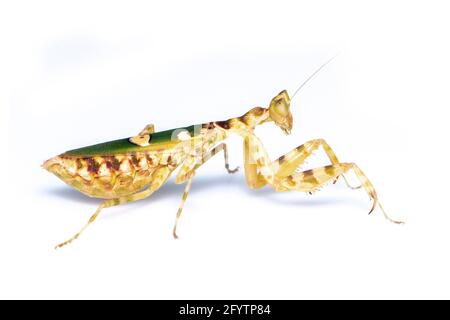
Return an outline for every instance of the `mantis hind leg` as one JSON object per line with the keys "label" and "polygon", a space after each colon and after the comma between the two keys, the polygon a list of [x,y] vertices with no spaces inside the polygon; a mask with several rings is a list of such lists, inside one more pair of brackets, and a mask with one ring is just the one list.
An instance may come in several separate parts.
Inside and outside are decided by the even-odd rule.
{"label": "mantis hind leg", "polygon": [[192,184],[193,175],[189,178],[184,191],[181,204],[177,212],[176,217],[175,223],[173,229],[173,237],[176,239],[178,239],[177,232],[177,227],[178,221],[180,217],[185,203]]}
{"label": "mantis hind leg", "polygon": [[89,219],[87,223],[82,227],[80,231],[73,236],[67,240],[55,246],[55,249],[58,249],[64,246],[69,244],[78,238],[87,228],[91,224],[96,220],[102,210],[102,209],[118,205],[136,201],[144,199],[150,196],[163,185],[169,176],[171,172],[167,167],[163,167],[155,171],[153,180],[151,185],[146,189],[137,193],[122,197],[113,199],[109,199],[102,202],[99,206],[95,212]]}

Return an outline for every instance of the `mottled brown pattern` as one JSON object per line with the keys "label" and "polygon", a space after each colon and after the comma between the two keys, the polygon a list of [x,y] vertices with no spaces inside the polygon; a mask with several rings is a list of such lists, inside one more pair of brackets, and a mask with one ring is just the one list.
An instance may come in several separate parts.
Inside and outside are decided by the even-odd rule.
{"label": "mottled brown pattern", "polygon": [[120,170],[120,167],[121,163],[120,162],[116,157],[112,157],[112,166],[113,170],[118,171]]}
{"label": "mottled brown pattern", "polygon": [[97,174],[100,167],[99,163],[97,163],[97,162],[94,158],[90,157],[88,158],[85,159],[85,160],[87,164],[87,168],[88,172],[95,174]]}
{"label": "mottled brown pattern", "polygon": [[303,178],[303,180],[304,183],[307,183],[314,186],[314,188],[319,187],[320,187],[320,182],[312,175],[309,176]]}
{"label": "mottled brown pattern", "polygon": [[309,170],[302,172],[302,173],[304,177],[305,178],[309,177],[314,176],[314,174],[313,170]]}
{"label": "mottled brown pattern", "polygon": [[135,154],[132,154],[131,157],[131,161],[135,167],[139,167],[139,160]]}
{"label": "mottled brown pattern", "polygon": [[[81,192],[90,196],[108,199],[119,197],[131,194],[140,190],[151,183],[153,172],[158,168],[162,166],[169,166],[171,171],[175,168],[179,160],[176,151],[171,155],[157,153],[147,154],[143,153],[116,155],[118,156],[100,156],[80,158],[63,156],[50,159],[44,164],[44,168],[52,172],[64,181]],[[157,165],[163,158],[167,159],[167,163]]]}
{"label": "mottled brown pattern", "polygon": [[204,128],[208,130],[211,130],[215,128],[215,126],[213,122],[211,122],[203,124],[202,128]]}
{"label": "mottled brown pattern", "polygon": [[112,170],[113,168],[112,158],[110,157],[104,157],[105,163],[108,170]]}
{"label": "mottled brown pattern", "polygon": [[230,121],[228,120],[224,121],[218,121],[217,120],[216,125],[222,128],[227,130],[230,129],[231,125],[230,127]]}
{"label": "mottled brown pattern", "polygon": [[244,115],[242,116],[237,118],[239,121],[246,125],[248,124],[247,122],[246,115]]}
{"label": "mottled brown pattern", "polygon": [[77,170],[80,170],[83,166],[81,159],[77,158],[79,159],[76,159],[76,166]]}
{"label": "mottled brown pattern", "polygon": [[329,166],[325,166],[324,169],[326,174],[330,176],[334,176],[335,174],[335,169],[333,165],[327,165]]}
{"label": "mottled brown pattern", "polygon": [[263,115],[266,109],[261,107],[256,107],[252,109],[252,111],[255,116],[259,116]]}
{"label": "mottled brown pattern", "polygon": [[153,165],[153,161],[149,154],[147,154],[145,155],[148,165],[148,166],[152,166]]}

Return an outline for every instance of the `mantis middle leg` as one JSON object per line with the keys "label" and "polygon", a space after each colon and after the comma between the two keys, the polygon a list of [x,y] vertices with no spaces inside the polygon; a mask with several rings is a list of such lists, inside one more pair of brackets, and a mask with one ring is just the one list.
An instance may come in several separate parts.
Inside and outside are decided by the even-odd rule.
{"label": "mantis middle leg", "polygon": [[182,200],[182,202],[178,210],[173,230],[173,235],[175,239],[178,239],[177,233],[176,233],[178,221],[181,215],[184,204],[186,200],[192,184],[192,180],[195,173],[198,168],[210,159],[215,155],[222,151],[224,152],[225,167],[229,173],[234,173],[238,170],[238,166],[234,169],[229,169],[228,157],[227,146],[224,142],[215,147],[211,150],[206,152],[203,156],[198,158],[193,156],[187,158],[185,161],[176,178],[176,183],[179,184],[187,181]]}

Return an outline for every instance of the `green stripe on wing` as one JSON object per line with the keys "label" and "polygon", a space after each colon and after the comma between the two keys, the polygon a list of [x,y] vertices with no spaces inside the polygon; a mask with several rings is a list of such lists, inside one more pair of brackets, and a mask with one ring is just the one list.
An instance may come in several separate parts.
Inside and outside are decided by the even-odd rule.
{"label": "green stripe on wing", "polygon": [[195,128],[202,128],[193,124],[192,126],[172,129],[151,134],[150,145],[146,147],[141,147],[134,144],[129,141],[130,138],[121,139],[102,143],[76,149],[65,152],[63,155],[68,156],[86,156],[107,155],[111,155],[146,151],[147,150],[151,150],[160,145],[162,147],[172,142],[176,144],[179,140],[172,136],[175,131],[179,132],[184,130],[190,133],[191,138],[195,132]]}

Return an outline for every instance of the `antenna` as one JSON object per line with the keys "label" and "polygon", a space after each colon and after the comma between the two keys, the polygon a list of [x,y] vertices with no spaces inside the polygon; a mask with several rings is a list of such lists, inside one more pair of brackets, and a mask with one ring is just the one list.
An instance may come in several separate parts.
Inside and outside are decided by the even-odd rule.
{"label": "antenna", "polygon": [[295,96],[310,80],[323,68],[328,64],[335,58],[340,54],[338,53],[332,57],[324,63],[309,76],[297,89],[292,96],[291,99],[292,100]]}

